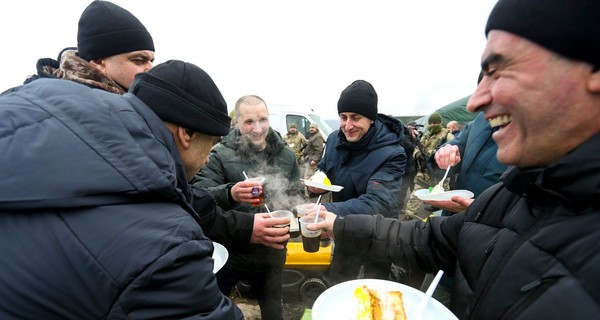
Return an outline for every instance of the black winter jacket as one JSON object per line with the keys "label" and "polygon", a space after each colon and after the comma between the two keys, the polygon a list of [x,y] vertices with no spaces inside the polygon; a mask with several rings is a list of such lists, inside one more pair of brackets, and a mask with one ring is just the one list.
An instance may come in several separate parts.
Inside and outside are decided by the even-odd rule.
{"label": "black winter jacket", "polygon": [[243,317],[239,309],[220,293],[213,273],[212,244],[197,224],[198,218],[188,203],[191,194],[177,149],[170,133],[154,113],[133,95],[120,96],[59,79],[40,79],[0,98],[0,190],[0,257],[0,319],[41,319],[239,319]]}
{"label": "black winter jacket", "polygon": [[[396,220],[360,215],[337,219],[334,226],[335,240],[352,241],[358,254],[367,254],[375,258],[409,263],[431,273],[441,268],[455,277],[452,306],[454,313],[462,319],[600,319],[600,197],[600,134],[598,134],[549,167],[530,169],[510,168],[500,183],[483,192],[466,212],[447,217],[430,218],[425,222],[412,221],[400,223]],[[363,228],[371,222],[372,228]]]}

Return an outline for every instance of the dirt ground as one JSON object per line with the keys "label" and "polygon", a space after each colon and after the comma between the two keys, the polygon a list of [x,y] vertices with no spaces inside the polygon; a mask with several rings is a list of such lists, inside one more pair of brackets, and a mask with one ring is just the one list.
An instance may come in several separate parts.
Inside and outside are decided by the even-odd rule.
{"label": "dirt ground", "polygon": [[[242,297],[233,292],[231,297],[233,301],[241,310],[244,315],[246,320],[261,320],[260,309],[256,300],[251,298],[246,297]],[[301,319],[305,309],[310,309],[313,305],[307,305],[298,299],[296,298],[284,296],[284,320],[297,320]]]}

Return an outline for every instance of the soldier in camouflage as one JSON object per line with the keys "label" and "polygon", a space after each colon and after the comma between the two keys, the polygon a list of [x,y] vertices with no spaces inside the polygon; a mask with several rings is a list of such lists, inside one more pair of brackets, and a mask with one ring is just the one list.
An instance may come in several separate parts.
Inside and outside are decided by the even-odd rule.
{"label": "soldier in camouflage", "polygon": [[[417,218],[417,212],[422,202],[414,195],[414,190],[424,189],[435,186],[439,181],[432,177],[431,170],[427,165],[427,159],[443,144],[453,139],[454,137],[450,130],[446,129],[442,124],[441,115],[438,113],[434,113],[429,116],[427,132],[423,136],[420,142],[415,149],[413,155],[415,159],[418,171],[415,177],[413,191],[406,205],[404,220],[411,220]],[[444,183],[444,189],[449,190],[448,178]]]}
{"label": "soldier in camouflage", "polygon": [[298,132],[296,123],[291,123],[289,127],[288,132],[284,135],[283,139],[286,146],[294,152],[298,165],[301,166],[303,161],[302,160],[303,153],[302,151],[309,141],[306,139],[302,133]]}

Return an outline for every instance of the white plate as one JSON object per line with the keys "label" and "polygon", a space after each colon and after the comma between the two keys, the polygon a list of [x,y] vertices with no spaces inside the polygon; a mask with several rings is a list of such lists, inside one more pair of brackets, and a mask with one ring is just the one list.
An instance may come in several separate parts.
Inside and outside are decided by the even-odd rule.
{"label": "white plate", "polygon": [[338,192],[343,189],[343,187],[338,185],[327,185],[320,183],[314,182],[310,180],[306,179],[299,179],[303,181],[305,185],[322,189],[329,191],[336,192]]}
{"label": "white plate", "polygon": [[[424,293],[416,289],[396,282],[376,279],[357,279],[338,284],[329,288],[320,295],[312,306],[312,320],[328,320],[333,319],[354,320],[356,316],[356,302],[354,299],[354,292],[356,288],[363,285],[367,285],[370,289],[393,291],[401,291],[403,295],[404,307],[407,312],[418,305]],[[423,319],[458,319],[455,315],[443,305],[432,297],[425,309]]]}
{"label": "white plate", "polygon": [[420,189],[415,192],[415,196],[421,200],[450,200],[454,196],[459,196],[463,198],[468,199],[472,198],[475,195],[471,191],[465,190],[452,190],[437,194],[431,194],[428,189]]}
{"label": "white plate", "polygon": [[224,246],[219,243],[215,242],[213,242],[214,250],[212,257],[214,261],[213,273],[215,273],[219,271],[225,264],[227,260],[229,255],[228,251]]}

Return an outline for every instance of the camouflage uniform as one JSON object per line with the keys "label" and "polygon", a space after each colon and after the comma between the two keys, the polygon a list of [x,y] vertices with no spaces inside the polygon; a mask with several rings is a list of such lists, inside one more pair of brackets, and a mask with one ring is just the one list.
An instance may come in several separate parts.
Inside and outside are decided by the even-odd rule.
{"label": "camouflage uniform", "polygon": [[[316,170],[318,164],[323,154],[324,148],[324,139],[321,133],[318,131],[312,135],[308,141],[307,145],[303,152],[303,162],[305,162],[305,167],[304,178],[309,179],[313,175]],[[314,165],[311,165],[311,161],[315,161]]]}
{"label": "camouflage uniform", "polygon": [[[454,137],[450,130],[442,128],[440,132],[432,135],[428,131],[421,140],[425,156],[417,146],[415,149],[413,155],[417,164],[417,173],[415,177],[413,191],[407,203],[404,220],[416,219],[418,210],[422,202],[414,194],[415,191],[421,189],[426,189],[434,186],[440,181],[432,179],[430,170],[426,165],[428,157],[432,156],[440,145],[453,139]],[[446,179],[443,186],[445,190],[449,190],[449,179]]]}
{"label": "camouflage uniform", "polygon": [[286,146],[294,152],[297,162],[300,165],[302,162],[303,151],[302,153],[303,148],[307,145],[308,141],[301,132],[297,132],[293,134],[289,132],[284,135],[283,139]]}

